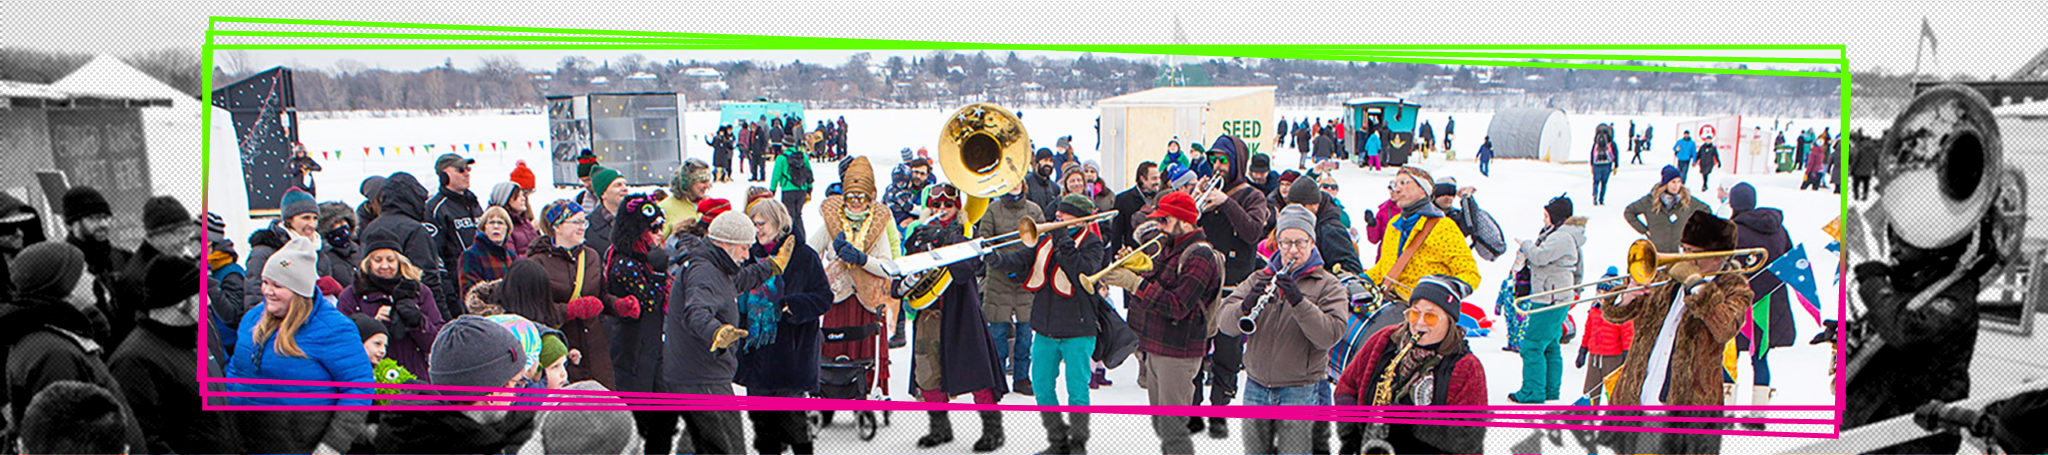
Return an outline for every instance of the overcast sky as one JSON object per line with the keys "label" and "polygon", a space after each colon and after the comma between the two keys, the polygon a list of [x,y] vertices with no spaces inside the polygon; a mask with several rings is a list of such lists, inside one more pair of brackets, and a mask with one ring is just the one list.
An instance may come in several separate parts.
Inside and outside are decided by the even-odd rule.
{"label": "overcast sky", "polygon": [[[2048,33],[2038,33],[2048,3],[1956,2],[1924,3],[1834,2],[1688,2],[1644,0],[1622,2],[1526,3],[1373,2],[1369,3],[1210,1],[1107,3],[1056,2],[756,1],[616,3],[552,2],[536,3],[415,1],[387,3],[292,2],[198,3],[6,2],[0,9],[0,46],[122,54],[169,46],[200,45],[209,15],[475,24],[977,42],[1114,43],[1172,43],[1176,16],[1192,43],[1847,43],[1852,69],[1882,67],[1894,73],[1911,71],[1922,18],[1930,20],[1939,43],[1939,54],[1925,57],[1924,73],[2005,76],[2048,46]],[[458,67],[475,67],[479,55],[512,54],[528,67],[550,67],[569,51],[268,51],[254,54],[260,67],[287,63],[328,69],[341,57],[392,70],[418,69],[452,58]],[[747,58],[779,62],[797,59],[838,65],[851,53],[842,51],[575,51],[597,62],[636,52],[656,60],[697,58],[708,60]],[[1397,29],[1371,25],[1390,14],[1406,25]],[[892,55],[926,55],[921,51],[872,51],[878,61]]]}

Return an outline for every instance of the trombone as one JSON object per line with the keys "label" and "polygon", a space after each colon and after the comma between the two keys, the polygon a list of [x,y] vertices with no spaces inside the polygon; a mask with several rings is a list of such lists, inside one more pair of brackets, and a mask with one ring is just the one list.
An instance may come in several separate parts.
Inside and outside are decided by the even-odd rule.
{"label": "trombone", "polygon": [[1153,258],[1159,254],[1159,249],[1164,248],[1156,236],[1131,252],[1117,259],[1101,270],[1093,274],[1080,277],[1079,281],[1083,289],[1091,293],[1097,292],[1100,282],[1108,274],[1119,268],[1127,268],[1137,272],[1145,272],[1154,269]]}
{"label": "trombone", "polygon": [[[1695,253],[1659,253],[1648,239],[1640,239],[1630,246],[1627,264],[1629,274],[1533,294],[1517,299],[1516,303],[1567,292],[1576,292],[1583,288],[1628,282],[1645,283],[1570,301],[1529,310],[1517,310],[1518,314],[1526,315],[1566,308],[1584,302],[1604,299],[1672,284],[1692,285],[1711,277],[1730,274],[1755,274],[1764,267],[1768,252],[1765,248],[1750,248],[1733,250]],[[1724,258],[1738,262],[1741,266],[1704,274],[1687,262],[1709,258]],[[1653,281],[1660,271],[1674,278],[1661,281]]]}
{"label": "trombone", "polygon": [[895,262],[898,276],[909,276],[916,273],[978,257],[1001,248],[1019,244],[1036,247],[1039,238],[1046,232],[1081,224],[1107,221],[1118,213],[1114,209],[1086,217],[1065,221],[1046,223],[1034,223],[1028,218],[1021,219],[1017,231],[985,239],[972,239],[921,253],[898,258]]}

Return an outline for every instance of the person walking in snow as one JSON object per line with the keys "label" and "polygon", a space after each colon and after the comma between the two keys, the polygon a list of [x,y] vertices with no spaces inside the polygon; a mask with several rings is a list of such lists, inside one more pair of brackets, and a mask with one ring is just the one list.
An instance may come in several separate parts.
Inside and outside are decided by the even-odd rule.
{"label": "person walking in snow", "polygon": [[1490,176],[1490,164],[1495,155],[1490,136],[1485,136],[1477,154],[1477,159],[1479,163],[1479,169],[1483,176]]}
{"label": "person walking in snow", "polygon": [[1720,165],[1720,156],[1711,136],[1702,136],[1703,141],[1696,154],[1699,171],[1703,179],[1701,191],[1708,191],[1710,176],[1714,169]]}
{"label": "person walking in snow", "polygon": [[1681,182],[1690,183],[1686,179],[1686,171],[1691,170],[1691,165],[1697,153],[1697,146],[1695,142],[1692,138],[1690,129],[1682,132],[1682,138],[1675,143],[1673,149],[1676,161],[1676,166],[1680,171],[1680,178]]}
{"label": "person walking in snow", "polygon": [[1613,137],[1614,132],[1610,124],[1602,124],[1597,128],[1589,162],[1592,170],[1593,186],[1593,205],[1598,206],[1604,204],[1604,197],[1607,192],[1609,179],[1615,172],[1615,165],[1618,155]]}

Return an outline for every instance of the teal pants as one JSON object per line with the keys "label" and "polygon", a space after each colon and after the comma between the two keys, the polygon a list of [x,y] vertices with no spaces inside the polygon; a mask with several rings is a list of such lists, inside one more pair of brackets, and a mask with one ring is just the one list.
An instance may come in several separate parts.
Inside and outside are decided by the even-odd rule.
{"label": "teal pants", "polygon": [[1563,369],[1560,341],[1566,311],[1559,310],[1530,315],[1525,327],[1525,336],[1519,349],[1522,362],[1522,386],[1514,395],[1514,401],[1530,403],[1559,399]]}
{"label": "teal pants", "polygon": [[1089,383],[1092,376],[1091,363],[1096,337],[1055,338],[1041,334],[1033,339],[1031,347],[1031,375],[1036,379],[1032,386],[1037,405],[1050,406],[1060,405],[1056,392],[1055,380],[1061,377],[1061,363],[1065,362],[1064,375],[1069,406],[1086,406],[1090,404]]}

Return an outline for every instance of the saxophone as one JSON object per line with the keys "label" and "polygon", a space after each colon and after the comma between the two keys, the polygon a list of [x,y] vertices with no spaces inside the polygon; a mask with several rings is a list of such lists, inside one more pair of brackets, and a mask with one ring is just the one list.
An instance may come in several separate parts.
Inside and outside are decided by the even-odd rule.
{"label": "saxophone", "polygon": [[[1374,406],[1384,406],[1391,403],[1395,377],[1399,364],[1419,341],[1419,336],[1411,330],[1407,340],[1391,360],[1381,376],[1372,401]],[[1386,423],[1367,423],[1364,432],[1365,442],[1360,453],[1369,455],[1394,454],[1394,448],[1386,440],[1389,435],[1389,430]]]}

